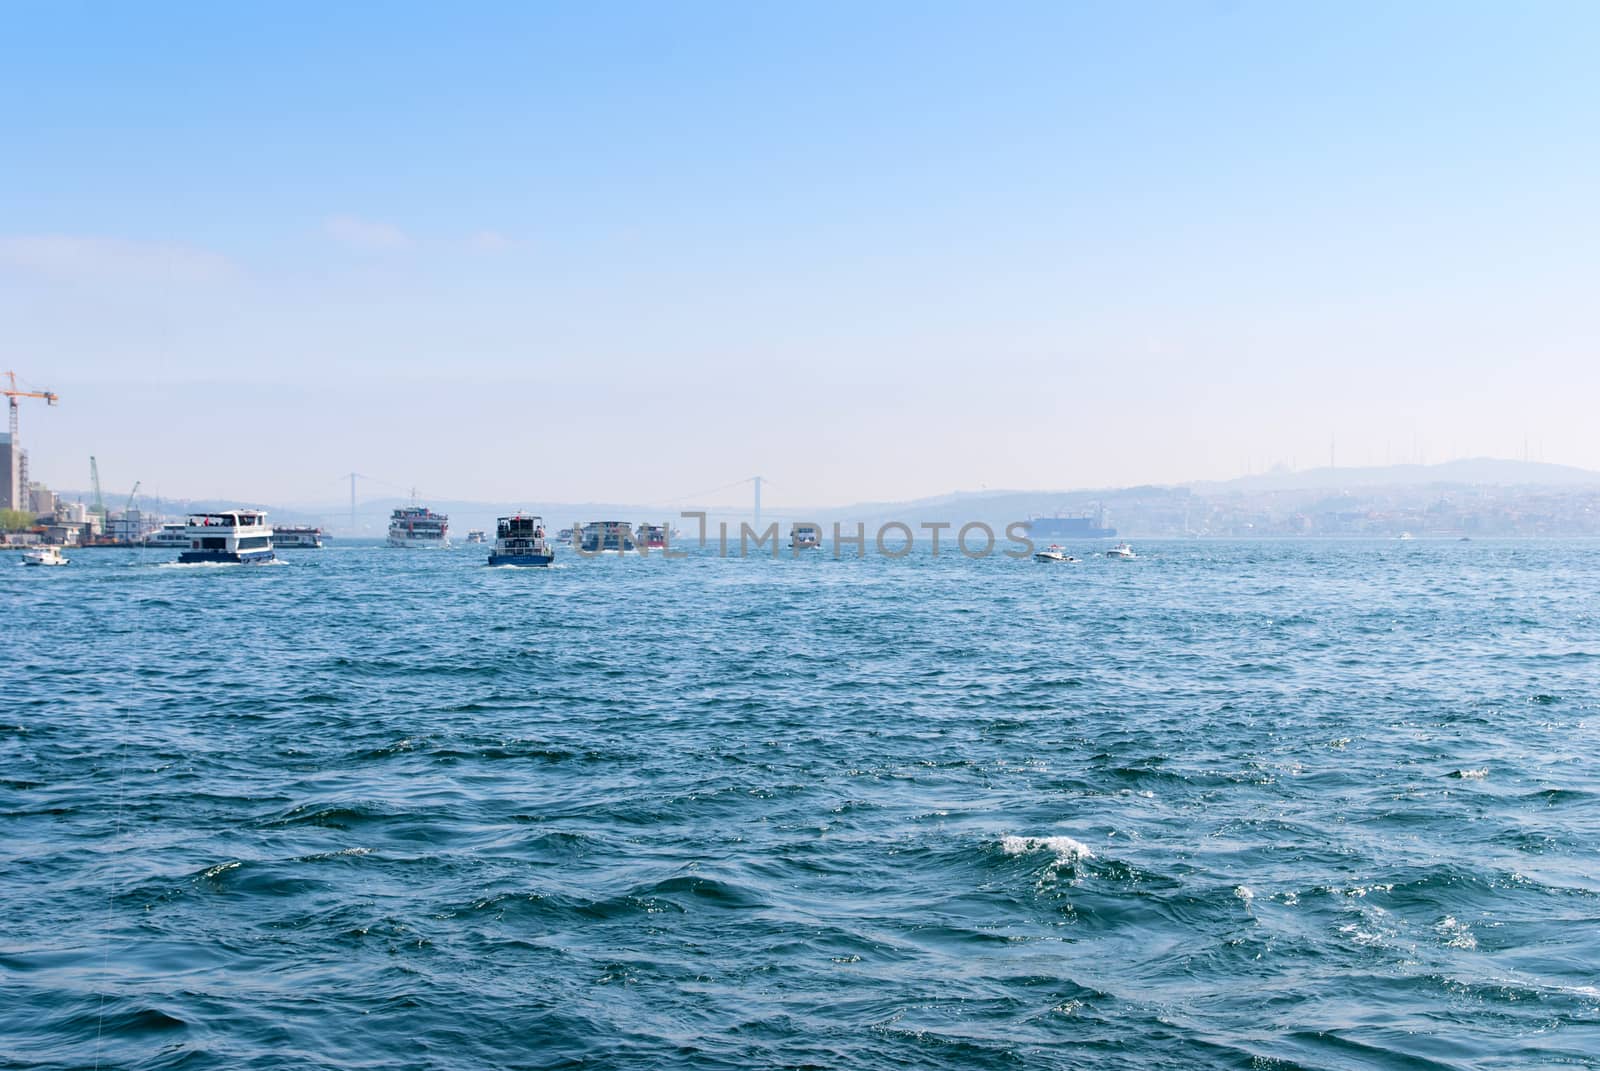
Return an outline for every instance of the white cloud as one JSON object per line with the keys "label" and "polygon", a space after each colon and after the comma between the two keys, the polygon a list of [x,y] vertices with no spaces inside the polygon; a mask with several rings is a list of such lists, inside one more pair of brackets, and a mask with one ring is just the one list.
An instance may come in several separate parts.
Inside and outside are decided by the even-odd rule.
{"label": "white cloud", "polygon": [[174,283],[220,282],[237,275],[236,266],[224,256],[197,247],[176,243],[130,241],[119,239],[62,235],[0,236],[0,265],[51,279],[76,282],[99,281]]}
{"label": "white cloud", "polygon": [[392,251],[410,247],[413,243],[409,235],[395,225],[378,221],[366,220],[346,215],[332,216],[324,222],[324,230],[334,240],[351,248],[368,251]]}

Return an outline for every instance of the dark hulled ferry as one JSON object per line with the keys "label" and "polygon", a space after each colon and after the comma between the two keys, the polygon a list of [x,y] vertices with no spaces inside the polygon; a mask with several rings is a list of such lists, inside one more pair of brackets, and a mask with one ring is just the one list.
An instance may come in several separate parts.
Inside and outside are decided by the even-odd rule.
{"label": "dark hulled ferry", "polygon": [[492,566],[548,566],[554,559],[554,551],[547,541],[543,522],[540,516],[518,514],[498,519],[494,548],[488,556],[488,564]]}

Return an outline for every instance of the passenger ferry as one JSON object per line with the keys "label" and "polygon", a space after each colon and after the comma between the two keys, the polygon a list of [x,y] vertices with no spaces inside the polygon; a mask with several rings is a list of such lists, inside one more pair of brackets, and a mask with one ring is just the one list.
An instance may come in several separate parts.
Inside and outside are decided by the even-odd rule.
{"label": "passenger ferry", "polygon": [[820,526],[808,523],[796,523],[791,526],[790,545],[791,549],[814,549],[821,546],[822,534]]}
{"label": "passenger ferry", "polygon": [[471,544],[484,544],[486,541],[486,533],[482,530],[469,530],[466,539],[466,543]]}
{"label": "passenger ferry", "polygon": [[591,554],[607,551],[625,552],[638,549],[632,528],[626,521],[592,521],[574,528],[574,546],[584,553]]}
{"label": "passenger ferry", "polygon": [[323,545],[323,533],[322,528],[311,526],[276,527],[273,532],[273,544],[275,549],[321,549]]}
{"label": "passenger ferry", "polygon": [[183,550],[191,546],[186,523],[180,522],[164,523],[158,531],[146,537],[144,544],[148,547]]}
{"label": "passenger ferry", "polygon": [[179,555],[179,562],[186,564],[207,563],[256,564],[274,561],[273,532],[263,511],[239,509],[212,513],[192,513],[187,520],[186,531],[190,547]]}
{"label": "passenger ferry", "polygon": [[446,549],[450,547],[448,536],[448,515],[434,513],[427,507],[413,505],[395,509],[391,516],[387,542],[390,547],[425,549]]}
{"label": "passenger ferry", "polygon": [[638,545],[647,550],[668,548],[668,530],[666,526],[644,523],[639,525],[635,534],[635,539]]}
{"label": "passenger ferry", "polygon": [[548,566],[554,559],[554,551],[547,541],[542,518],[536,515],[517,514],[497,520],[497,536],[493,549],[487,558],[490,566]]}

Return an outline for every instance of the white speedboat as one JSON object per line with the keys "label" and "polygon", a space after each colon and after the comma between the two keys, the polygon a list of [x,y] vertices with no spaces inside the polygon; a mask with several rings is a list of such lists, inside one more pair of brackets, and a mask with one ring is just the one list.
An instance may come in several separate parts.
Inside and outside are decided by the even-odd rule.
{"label": "white speedboat", "polygon": [[1065,553],[1059,545],[1052,544],[1047,549],[1037,552],[1033,555],[1034,561],[1044,563],[1074,563],[1080,560]]}
{"label": "white speedboat", "polygon": [[1107,558],[1118,560],[1133,560],[1137,557],[1130,545],[1126,543],[1120,543],[1105,552]]}
{"label": "white speedboat", "polygon": [[23,556],[25,566],[64,566],[69,564],[70,560],[63,555],[59,546],[53,545],[42,545],[25,551]]}

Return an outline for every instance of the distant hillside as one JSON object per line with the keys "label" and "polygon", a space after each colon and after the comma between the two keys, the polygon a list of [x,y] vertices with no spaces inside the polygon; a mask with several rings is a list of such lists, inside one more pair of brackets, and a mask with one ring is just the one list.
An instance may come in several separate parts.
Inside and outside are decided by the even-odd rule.
{"label": "distant hillside", "polygon": [[1438,485],[1525,487],[1563,487],[1600,486],[1600,472],[1557,464],[1489,458],[1474,458],[1429,465],[1411,464],[1355,468],[1329,467],[1291,472],[1274,472],[1215,482],[1199,482],[1189,485],[1197,493],[1214,493],[1324,489],[1331,490],[1365,487],[1416,487]]}
{"label": "distant hillside", "polygon": [[[1434,464],[1354,468],[1323,468],[1179,485],[1046,491],[1004,490],[965,491],[912,500],[859,502],[825,509],[769,502],[762,521],[879,524],[892,519],[908,523],[986,521],[998,531],[1012,521],[1052,515],[1094,515],[1104,509],[1109,523],[1126,531],[1189,531],[1204,514],[1208,500],[1220,503],[1260,494],[1306,500],[1294,508],[1310,509],[1318,494],[1348,495],[1353,493],[1455,487],[1600,490],[1600,472],[1556,464],[1484,458]],[[711,507],[685,503],[669,506],[616,503],[490,502],[434,499],[425,504],[451,517],[451,530],[461,536],[470,528],[490,529],[496,517],[523,509],[543,515],[553,529],[594,519],[668,521],[688,531],[695,524],[677,519],[680,511],[706,509],[710,526],[725,520],[735,525],[750,518],[749,507]],[[186,509],[221,508],[238,505],[264,506],[277,524],[321,524],[336,535],[370,537],[384,535],[391,510],[407,501],[391,496],[358,502],[352,531],[348,504],[301,505],[174,499],[159,501],[140,495],[137,505],[177,515]],[[126,501],[126,493],[106,494],[106,503],[115,511]],[[82,491],[61,491],[66,499],[88,498]]]}

